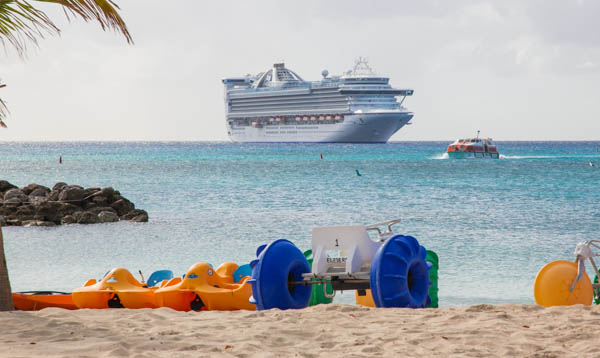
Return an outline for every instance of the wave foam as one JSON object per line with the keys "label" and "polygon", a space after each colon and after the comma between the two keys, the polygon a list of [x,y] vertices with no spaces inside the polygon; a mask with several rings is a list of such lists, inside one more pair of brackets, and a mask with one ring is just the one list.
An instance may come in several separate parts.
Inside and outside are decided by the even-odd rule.
{"label": "wave foam", "polygon": [[430,159],[440,160],[447,159],[449,158],[448,153],[444,153],[442,154],[435,155]]}

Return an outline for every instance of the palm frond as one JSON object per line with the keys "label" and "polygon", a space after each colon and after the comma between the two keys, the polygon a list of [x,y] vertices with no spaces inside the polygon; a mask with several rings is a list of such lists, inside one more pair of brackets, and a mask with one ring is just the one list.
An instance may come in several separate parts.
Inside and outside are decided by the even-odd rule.
{"label": "palm frond", "polygon": [[4,121],[8,113],[8,110],[6,105],[4,101],[0,98],[0,127],[4,128],[8,128],[7,127]]}
{"label": "palm frond", "polygon": [[[5,128],[7,128],[6,123],[5,125],[4,120],[7,116],[9,111],[4,101],[0,98],[0,127]],[[6,87],[6,85],[1,83],[0,84],[0,88]]]}
{"label": "palm frond", "polygon": [[99,23],[103,30],[110,29],[121,33],[126,39],[128,43],[133,43],[133,40],[124,21],[118,13],[119,7],[113,0],[34,0],[36,1],[50,3],[54,3],[62,5],[72,13],[82,18],[86,21],[95,20]]}
{"label": "palm frond", "polygon": [[[7,40],[17,51],[22,57],[25,53],[29,42],[37,45],[37,40],[43,38],[45,34],[57,34],[61,31],[44,12],[35,8],[26,0],[0,0],[0,40],[3,44]],[[118,13],[119,6],[111,0],[32,0],[38,2],[59,4],[64,7],[66,16],[70,19],[69,15],[81,18],[85,21],[97,21],[103,30],[110,29],[122,33],[128,43],[134,43],[125,23]]]}
{"label": "palm frond", "polygon": [[44,32],[54,34],[60,31],[42,11],[38,10],[25,1],[13,0],[0,0],[0,38],[4,44],[5,39],[12,44],[20,55],[24,54],[27,48],[27,44],[29,41],[37,45],[37,38],[44,38]]}

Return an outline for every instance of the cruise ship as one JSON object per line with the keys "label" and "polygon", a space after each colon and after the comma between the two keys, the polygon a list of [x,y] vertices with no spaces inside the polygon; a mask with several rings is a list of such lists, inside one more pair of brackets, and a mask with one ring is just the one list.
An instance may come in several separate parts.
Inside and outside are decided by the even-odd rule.
{"label": "cruise ship", "polygon": [[293,71],[285,67],[284,63],[276,63],[266,71],[252,76],[226,78],[222,80],[225,87],[226,124],[229,137],[235,142],[315,142],[338,143],[384,143],[413,118],[414,114],[406,109],[403,105],[405,98],[413,95],[413,89],[395,89],[389,83],[389,78],[376,75],[369,66],[365,58],[358,58],[353,69],[339,76],[330,76],[327,70],[322,71],[322,79],[318,81],[306,81]]}

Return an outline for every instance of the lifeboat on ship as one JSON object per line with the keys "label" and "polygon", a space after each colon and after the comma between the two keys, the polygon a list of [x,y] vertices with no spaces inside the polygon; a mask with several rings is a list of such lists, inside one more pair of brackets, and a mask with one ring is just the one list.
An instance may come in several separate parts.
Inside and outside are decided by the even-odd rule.
{"label": "lifeboat on ship", "polygon": [[157,306],[162,307],[168,307],[178,311],[223,310],[256,310],[256,305],[249,302],[252,292],[251,284],[247,281],[251,279],[247,265],[239,266],[232,262],[224,263],[215,270],[207,263],[201,262],[192,265],[183,278],[174,278],[164,284],[154,293]]}
{"label": "lifeboat on ship", "polygon": [[491,138],[480,138],[478,136],[475,138],[459,139],[449,145],[447,151],[449,158],[454,158],[458,159],[467,158],[486,158],[499,159],[499,153],[496,145]]}

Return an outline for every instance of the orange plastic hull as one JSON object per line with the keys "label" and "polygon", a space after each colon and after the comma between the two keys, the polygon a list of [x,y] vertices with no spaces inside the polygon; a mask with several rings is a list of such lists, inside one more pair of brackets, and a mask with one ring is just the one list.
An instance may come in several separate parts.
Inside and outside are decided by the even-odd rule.
{"label": "orange plastic hull", "polygon": [[[120,307],[133,309],[148,308],[156,308],[154,300],[154,287],[149,288],[135,279],[129,271],[123,268],[115,268],[105,275],[99,283],[94,279],[88,280],[83,287],[73,290],[73,301],[78,308],[101,309],[112,307]],[[118,297],[118,302],[108,302]],[[110,306],[111,303],[115,303],[115,306]]]}
{"label": "orange plastic hull", "polygon": [[255,310],[256,306],[248,301],[252,294],[251,286],[247,281],[250,277],[244,278],[240,283],[234,283],[233,274],[238,267],[236,263],[228,262],[221,265],[215,271],[208,263],[195,263],[188,271],[183,279],[174,279],[155,291],[154,296],[158,307],[168,307],[179,311],[202,310]]}
{"label": "orange plastic hull", "polygon": [[54,307],[73,310],[77,308],[73,302],[71,294],[44,294],[22,293],[13,293],[12,296],[15,310],[32,311],[40,310],[45,308]]}

